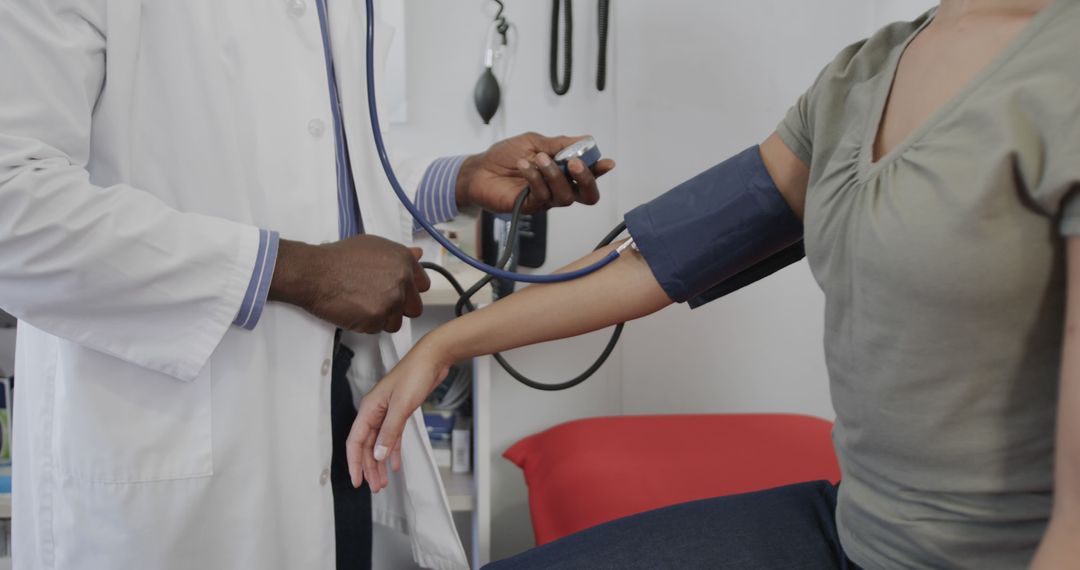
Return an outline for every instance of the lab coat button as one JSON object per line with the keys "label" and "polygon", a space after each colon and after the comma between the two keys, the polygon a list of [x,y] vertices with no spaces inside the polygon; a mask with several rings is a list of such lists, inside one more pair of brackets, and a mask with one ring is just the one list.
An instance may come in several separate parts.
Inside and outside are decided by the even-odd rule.
{"label": "lab coat button", "polygon": [[319,119],[313,119],[307,124],[308,131],[310,135],[317,138],[322,136],[324,134],[326,127],[325,123]]}
{"label": "lab coat button", "polygon": [[321,486],[325,486],[330,478],[330,469],[324,469],[321,474],[319,481]]}
{"label": "lab coat button", "polygon": [[322,375],[325,376],[329,373],[331,369],[332,363],[330,359],[325,359],[322,364],[321,371]]}
{"label": "lab coat button", "polygon": [[304,15],[306,11],[307,5],[303,0],[290,0],[287,2],[289,14],[295,17],[300,17]]}

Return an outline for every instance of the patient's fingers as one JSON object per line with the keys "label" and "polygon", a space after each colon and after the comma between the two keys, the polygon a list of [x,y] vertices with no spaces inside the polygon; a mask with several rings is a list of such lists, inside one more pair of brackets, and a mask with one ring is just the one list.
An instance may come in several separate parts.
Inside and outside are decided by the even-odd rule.
{"label": "patient's fingers", "polygon": [[378,466],[372,451],[376,441],[377,434],[384,422],[389,408],[388,395],[378,386],[361,399],[360,408],[351,430],[346,446],[351,482],[355,487],[359,487],[365,477],[374,491],[379,490]]}
{"label": "patient's fingers", "polygon": [[359,488],[363,481],[364,476],[363,461],[363,442],[372,438],[373,431],[364,420],[363,415],[358,415],[351,428],[350,433],[346,441],[346,455],[351,484],[355,488]]}
{"label": "patient's fingers", "polygon": [[382,461],[388,458],[392,449],[400,448],[400,440],[406,423],[413,410],[408,405],[404,405],[400,402],[396,402],[392,399],[379,427],[374,452],[375,459]]}
{"label": "patient's fingers", "polygon": [[375,493],[382,489],[378,476],[378,463],[374,458],[372,451],[375,441],[374,432],[371,432],[363,445],[363,460],[364,472],[372,492]]}
{"label": "patient's fingers", "polygon": [[401,468],[401,441],[399,440],[391,456],[391,467],[394,472],[399,472]]}
{"label": "patient's fingers", "polygon": [[388,473],[388,467],[389,457],[387,460],[379,462],[377,466],[378,471],[377,474],[379,481],[380,489],[388,487],[389,478]]}

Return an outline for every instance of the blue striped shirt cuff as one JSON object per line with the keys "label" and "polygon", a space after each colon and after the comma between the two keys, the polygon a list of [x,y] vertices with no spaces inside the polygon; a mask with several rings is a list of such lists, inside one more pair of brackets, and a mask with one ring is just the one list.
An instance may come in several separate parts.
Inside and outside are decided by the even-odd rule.
{"label": "blue striped shirt cuff", "polygon": [[[426,220],[433,224],[437,224],[449,221],[455,218],[459,212],[456,200],[456,186],[461,167],[467,156],[455,156],[437,159],[428,167],[421,181],[414,200],[418,208]],[[417,221],[414,225],[414,231],[419,232],[422,228]]]}
{"label": "blue striped shirt cuff", "polygon": [[248,330],[253,330],[259,321],[268,296],[269,289],[276,263],[279,241],[279,236],[277,232],[261,229],[260,233],[258,254],[247,291],[242,302],[239,312],[233,324]]}

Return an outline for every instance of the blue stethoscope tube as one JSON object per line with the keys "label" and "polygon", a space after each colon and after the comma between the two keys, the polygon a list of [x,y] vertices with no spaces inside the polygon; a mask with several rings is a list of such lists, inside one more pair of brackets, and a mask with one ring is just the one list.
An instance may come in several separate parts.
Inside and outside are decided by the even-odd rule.
{"label": "blue stethoscope tube", "polygon": [[373,136],[378,155],[387,178],[394,192],[411,215],[429,235],[455,256],[472,267],[496,278],[528,283],[552,283],[570,281],[590,274],[606,266],[620,256],[620,250],[612,251],[599,261],[587,267],[568,272],[549,275],[534,275],[511,272],[491,266],[473,258],[461,250],[428,222],[403,189],[394,172],[386,150],[380,125],[377,108],[374,69],[374,0],[366,0],[367,31],[366,36],[366,76],[370,119]]}

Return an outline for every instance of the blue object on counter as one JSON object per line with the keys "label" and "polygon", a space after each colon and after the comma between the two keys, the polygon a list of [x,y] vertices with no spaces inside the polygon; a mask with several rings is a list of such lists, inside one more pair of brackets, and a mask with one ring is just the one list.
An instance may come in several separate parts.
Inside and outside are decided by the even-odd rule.
{"label": "blue object on counter", "polygon": [[455,423],[455,419],[452,413],[442,412],[424,412],[424,419],[429,437],[434,441],[439,440],[444,440],[449,441]]}

